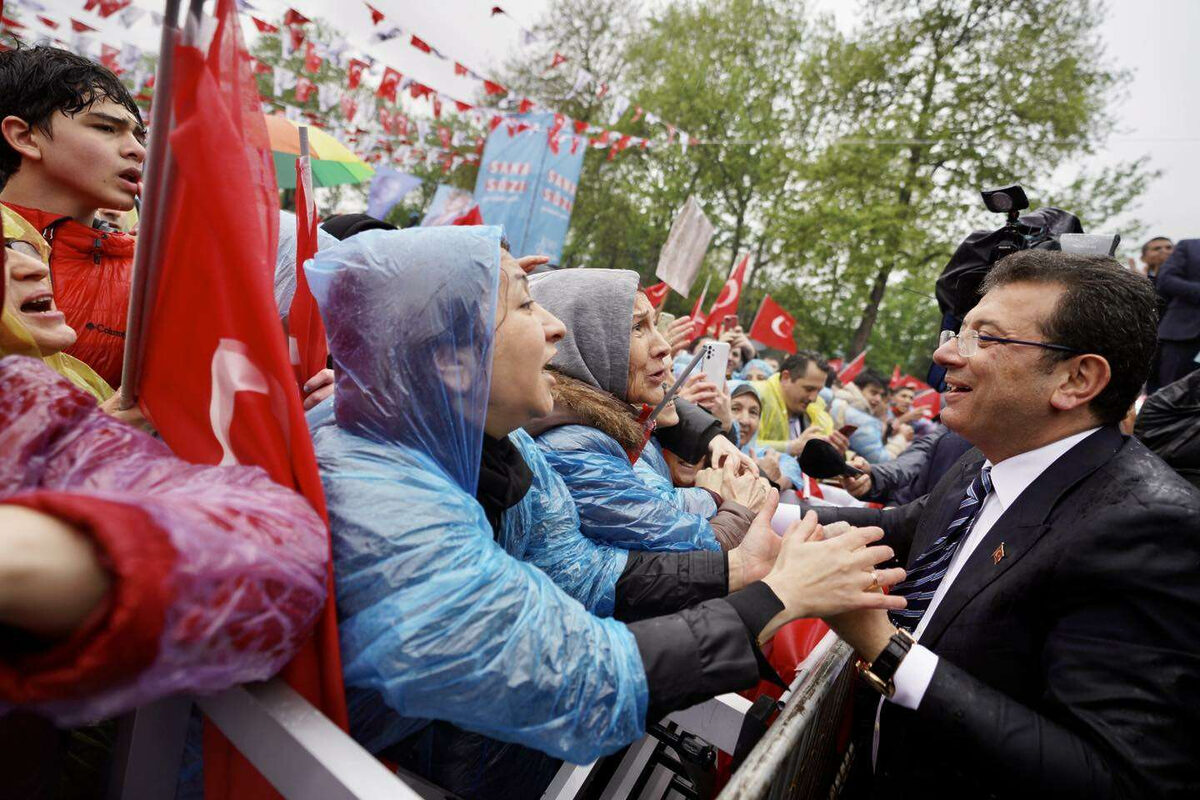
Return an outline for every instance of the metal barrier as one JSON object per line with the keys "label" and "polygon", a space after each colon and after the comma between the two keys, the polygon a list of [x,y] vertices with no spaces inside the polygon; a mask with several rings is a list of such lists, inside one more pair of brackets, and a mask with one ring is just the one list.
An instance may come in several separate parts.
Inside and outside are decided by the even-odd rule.
{"label": "metal barrier", "polygon": [[847,760],[838,750],[837,741],[850,700],[854,677],[852,649],[834,636],[831,632],[801,665],[798,681],[793,687],[779,716],[734,774],[716,800],[804,800],[835,797]]}

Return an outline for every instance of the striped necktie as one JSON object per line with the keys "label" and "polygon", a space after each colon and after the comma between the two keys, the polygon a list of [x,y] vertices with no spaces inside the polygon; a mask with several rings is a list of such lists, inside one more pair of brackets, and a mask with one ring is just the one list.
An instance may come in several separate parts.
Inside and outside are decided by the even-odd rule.
{"label": "striped necktie", "polygon": [[920,554],[908,571],[906,579],[895,586],[891,593],[907,597],[907,608],[889,611],[892,623],[911,631],[916,627],[929,606],[941,581],[948,569],[959,544],[965,538],[986,498],[993,488],[990,476],[990,467],[985,467],[970,485],[945,533]]}

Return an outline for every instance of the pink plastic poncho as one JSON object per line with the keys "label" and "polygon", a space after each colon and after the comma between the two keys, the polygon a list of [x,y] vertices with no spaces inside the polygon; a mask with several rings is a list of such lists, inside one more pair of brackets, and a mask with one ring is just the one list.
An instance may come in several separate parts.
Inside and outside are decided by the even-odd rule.
{"label": "pink plastic poncho", "polygon": [[35,359],[13,356],[0,360],[0,502],[24,505],[67,521],[89,536],[115,579],[107,603],[70,638],[34,652],[0,649],[0,716],[14,705],[34,710],[65,726],[109,717],[178,691],[212,691],[271,676],[287,662],[310,631],[324,600],[327,547],[321,520],[300,495],[271,481],[261,468],[196,466],[175,458],[161,442],[100,412],[93,399]]}

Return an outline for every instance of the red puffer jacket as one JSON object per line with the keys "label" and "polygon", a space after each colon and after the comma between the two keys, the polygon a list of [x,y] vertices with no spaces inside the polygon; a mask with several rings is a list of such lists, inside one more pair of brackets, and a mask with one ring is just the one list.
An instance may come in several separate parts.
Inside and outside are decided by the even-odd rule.
{"label": "red puffer jacket", "polygon": [[65,352],[83,361],[115,388],[120,383],[136,236],[88,227],[68,217],[12,204],[5,203],[39,229],[51,246],[51,274],[56,304],[78,336],[76,343]]}

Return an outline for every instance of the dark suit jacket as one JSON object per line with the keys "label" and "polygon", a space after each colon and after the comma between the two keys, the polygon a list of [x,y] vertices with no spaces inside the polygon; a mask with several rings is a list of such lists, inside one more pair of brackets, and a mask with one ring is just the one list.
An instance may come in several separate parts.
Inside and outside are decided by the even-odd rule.
{"label": "dark suit jacket", "polygon": [[[1200,494],[1137,441],[1108,426],[1079,443],[1042,474],[1000,518],[971,555],[921,635],[921,643],[939,655],[939,665],[916,712],[885,702],[875,784],[879,797],[1018,797],[1023,798],[1200,797]],[[922,500],[892,510],[820,509],[822,522],[842,518],[857,524],[880,524],[902,563],[908,563],[946,529],[955,508],[984,461],[973,449]],[[1002,543],[1003,558],[993,558]]]}
{"label": "dark suit jacket", "polygon": [[1159,269],[1156,285],[1158,292],[1167,300],[1167,306],[1159,325],[1159,338],[1168,341],[1182,341],[1200,337],[1200,239],[1180,240],[1176,245],[1173,252]]}

